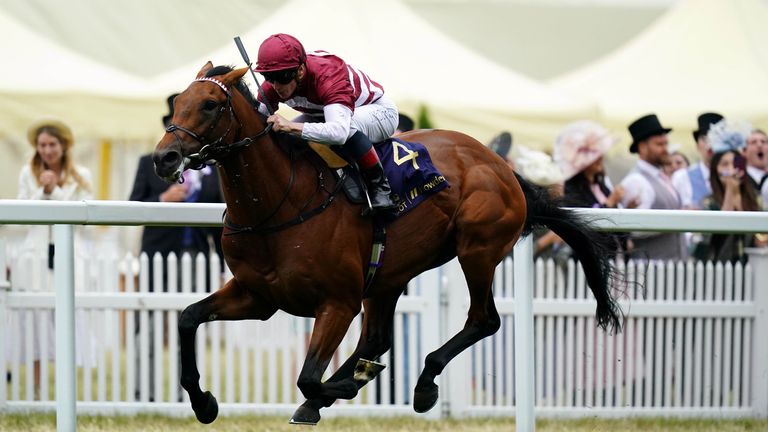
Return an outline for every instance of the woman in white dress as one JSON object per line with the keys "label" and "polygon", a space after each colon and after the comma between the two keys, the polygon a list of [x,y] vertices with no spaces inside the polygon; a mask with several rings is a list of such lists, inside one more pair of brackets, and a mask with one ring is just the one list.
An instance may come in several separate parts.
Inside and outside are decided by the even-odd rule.
{"label": "woman in white dress", "polygon": [[[46,200],[67,200],[78,201],[92,198],[91,188],[92,178],[89,169],[74,164],[72,158],[73,135],[70,128],[61,121],[53,119],[43,119],[34,123],[28,130],[28,139],[35,152],[29,163],[21,169],[17,199]],[[33,361],[35,393],[39,393],[41,361],[54,360],[55,353],[53,311],[35,312],[35,320],[26,319],[26,313],[17,313],[18,322],[11,327],[9,358],[25,363],[31,353]],[[18,252],[18,262],[23,266],[32,264],[32,268],[20,269],[17,275],[12,275],[17,289],[31,291],[52,290],[53,249],[51,227],[46,225],[29,227],[28,233]],[[85,323],[85,319],[81,310],[76,319],[77,361],[79,365],[92,365],[94,356],[92,339]],[[75,232],[75,256],[83,257],[88,246],[81,228]],[[84,290],[83,271],[75,271],[76,290]],[[32,347],[27,347],[25,334],[30,323],[32,328]]]}

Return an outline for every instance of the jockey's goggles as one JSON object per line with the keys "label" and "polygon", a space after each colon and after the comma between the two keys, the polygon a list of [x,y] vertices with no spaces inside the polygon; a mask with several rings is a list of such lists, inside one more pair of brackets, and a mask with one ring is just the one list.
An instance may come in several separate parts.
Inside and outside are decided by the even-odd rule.
{"label": "jockey's goggles", "polygon": [[270,72],[263,72],[261,73],[266,81],[273,84],[278,83],[284,85],[289,83],[295,78],[297,73],[297,69],[288,69],[290,70],[285,70]]}

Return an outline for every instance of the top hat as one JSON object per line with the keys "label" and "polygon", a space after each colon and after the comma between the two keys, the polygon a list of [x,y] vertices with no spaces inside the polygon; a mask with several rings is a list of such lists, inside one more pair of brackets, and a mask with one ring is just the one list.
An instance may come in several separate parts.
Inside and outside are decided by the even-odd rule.
{"label": "top hat", "polygon": [[698,129],[693,132],[694,140],[698,141],[699,136],[706,136],[710,128],[710,126],[718,122],[723,119],[723,116],[717,113],[708,112],[702,114],[698,116]]}
{"label": "top hat", "polygon": [[649,114],[636,120],[628,126],[628,128],[633,140],[629,149],[631,153],[637,153],[638,143],[653,136],[667,134],[673,130],[670,128],[664,128],[655,114]]}
{"label": "top hat", "polygon": [[174,112],[174,101],[176,96],[178,96],[178,93],[174,93],[167,98],[167,102],[169,109],[169,113],[166,115],[162,117],[162,121],[165,128],[169,123],[173,116]]}
{"label": "top hat", "polygon": [[72,132],[69,126],[64,123],[60,120],[49,117],[47,118],[42,118],[37,120],[31,125],[29,127],[27,131],[27,137],[29,142],[33,147],[37,147],[37,138],[41,128],[48,127],[58,130],[61,136],[65,142],[61,143],[66,149],[74,144],[74,140]]}

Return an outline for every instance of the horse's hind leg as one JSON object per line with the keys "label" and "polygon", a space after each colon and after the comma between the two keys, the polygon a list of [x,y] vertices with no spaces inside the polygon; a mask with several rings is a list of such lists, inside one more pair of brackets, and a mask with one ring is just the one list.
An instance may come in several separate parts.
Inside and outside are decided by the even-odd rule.
{"label": "horse's hind leg", "polygon": [[218,416],[218,406],[216,400],[210,392],[203,392],[199,385],[200,376],[196,363],[195,336],[198,326],[203,323],[218,320],[267,319],[276,312],[275,308],[270,306],[264,299],[255,298],[251,292],[240,285],[234,279],[230,279],[222,288],[204,299],[187,307],[181,314],[178,323],[180,347],[181,369],[181,385],[189,394],[192,407],[198,420],[202,423],[209,424]]}
{"label": "horse's hind leg", "polygon": [[495,333],[500,328],[500,318],[495,306],[491,288],[495,267],[490,260],[476,260],[469,258],[459,259],[466,277],[471,301],[467,320],[463,329],[437,350],[427,355],[424,368],[415,387],[413,404],[415,412],[426,412],[434,406],[438,398],[438,387],[434,382],[435,377],[441,373],[450,360],[467,348],[482,339]]}
{"label": "horse's hind leg", "polygon": [[[356,349],[351,355],[334,373],[325,383],[342,382],[354,384],[358,390],[368,382],[353,380],[355,368],[359,359],[375,360],[390,349],[392,345],[392,330],[394,313],[399,294],[404,290],[400,290],[394,297],[369,299],[364,301],[364,319],[361,334]],[[291,419],[291,423],[314,424],[320,420],[319,410],[324,407],[330,407],[337,398],[331,397],[322,397],[307,400],[296,410]]]}

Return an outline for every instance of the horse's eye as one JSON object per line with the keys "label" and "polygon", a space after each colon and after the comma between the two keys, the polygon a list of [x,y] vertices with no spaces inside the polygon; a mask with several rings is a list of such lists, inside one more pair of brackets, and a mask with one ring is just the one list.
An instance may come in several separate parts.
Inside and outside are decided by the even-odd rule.
{"label": "horse's eye", "polygon": [[214,110],[218,105],[218,104],[216,101],[212,100],[207,100],[203,105],[203,110],[208,111]]}

